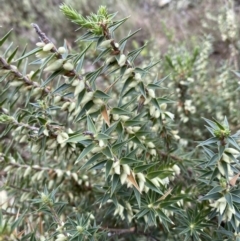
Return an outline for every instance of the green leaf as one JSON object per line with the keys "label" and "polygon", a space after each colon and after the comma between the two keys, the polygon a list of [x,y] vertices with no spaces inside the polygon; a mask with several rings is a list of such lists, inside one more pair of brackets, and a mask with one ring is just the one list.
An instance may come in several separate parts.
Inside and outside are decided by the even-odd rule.
{"label": "green leaf", "polygon": [[91,167],[89,170],[98,170],[103,169],[106,163],[106,160],[104,160],[100,162]]}
{"label": "green leaf", "polygon": [[124,126],[128,127],[129,126],[133,126],[131,127],[136,126],[141,126],[145,124],[146,122],[138,120],[127,120],[124,124]]}
{"label": "green leaf", "polygon": [[94,92],[94,97],[96,98],[105,99],[109,99],[112,97],[107,94],[99,90],[97,90]]}
{"label": "green leaf", "polygon": [[120,143],[115,144],[112,146],[112,150],[115,152],[119,150],[121,148],[127,143],[133,139],[134,138],[131,138],[127,140]]}
{"label": "green leaf", "polygon": [[3,44],[7,39],[10,35],[13,29],[12,29],[0,39],[0,48]]}
{"label": "green leaf", "polygon": [[94,61],[92,64],[93,64],[93,65],[103,57],[111,52],[111,48],[106,48],[108,49],[103,50]]}
{"label": "green leaf", "polygon": [[106,157],[110,158],[113,158],[112,153],[109,147],[107,145],[103,150],[102,148],[102,152]]}
{"label": "green leaf", "polygon": [[106,164],[106,167],[105,176],[107,180],[107,176],[108,177],[113,164],[113,161],[112,160],[108,160]]}
{"label": "green leaf", "polygon": [[223,189],[221,186],[217,186],[215,187],[208,192],[207,195],[208,195],[215,193],[220,193],[224,190]]}
{"label": "green leaf", "polygon": [[164,103],[168,103],[171,104],[176,102],[167,98],[156,98],[159,105],[160,105]]}
{"label": "green leaf", "polygon": [[123,109],[119,108],[116,108],[116,107],[112,109],[111,112],[112,114],[127,115],[131,115],[131,112],[129,112]]}
{"label": "green leaf", "polygon": [[97,144],[94,143],[89,144],[87,147],[85,147],[77,159],[75,163],[75,164],[82,160],[95,146]]}
{"label": "green leaf", "polygon": [[12,231],[19,226],[19,225],[25,217],[25,215],[27,211],[28,210],[25,210],[18,219],[11,224],[11,231]]}
{"label": "green leaf", "polygon": [[159,189],[157,189],[159,188],[154,185],[153,184],[147,177],[146,180],[145,185],[151,189],[152,190],[162,195],[163,195],[162,191]]}
{"label": "green leaf", "polygon": [[226,193],[225,196],[227,202],[231,209],[233,209],[233,202],[231,193]]}
{"label": "green leaf", "polygon": [[130,34],[126,37],[119,41],[119,46],[120,44],[119,48],[122,52],[124,48],[128,39],[130,38],[140,31],[142,29],[139,29],[137,30],[131,34]]}
{"label": "green leaf", "polygon": [[115,193],[113,192],[115,191],[120,179],[120,176],[116,174],[113,175],[113,176],[111,188],[111,194]]}
{"label": "green leaf", "polygon": [[153,171],[148,173],[147,176],[149,179],[152,179],[156,177],[163,178],[167,177],[173,173],[172,171],[163,170],[159,170],[157,171]]}
{"label": "green leaf", "polygon": [[141,80],[138,84],[138,85],[140,92],[145,98],[146,100],[146,96],[145,87],[142,81]]}
{"label": "green leaf", "polygon": [[139,219],[140,218],[146,215],[146,214],[150,212],[150,209],[148,208],[147,208],[140,210],[135,216]]}
{"label": "green leaf", "polygon": [[222,194],[221,194],[217,192],[216,193],[208,194],[199,199],[200,201],[213,199],[216,200],[222,197]]}
{"label": "green leaf", "polygon": [[216,137],[211,137],[213,138],[209,138],[208,140],[201,142],[200,143],[198,146],[202,146],[206,145],[207,146],[214,143],[216,143],[220,140]]}
{"label": "green leaf", "polygon": [[217,129],[217,127],[216,123],[210,120],[203,117],[202,117],[205,121],[206,123],[207,121],[208,125],[214,129]]}
{"label": "green leaf", "polygon": [[51,81],[56,77],[60,75],[59,74],[63,71],[61,70],[62,69],[58,70],[52,73],[44,82],[41,86],[41,88],[44,87]]}
{"label": "green leaf", "polygon": [[52,93],[53,94],[55,94],[63,91],[69,88],[70,87],[72,86],[69,84],[64,83],[64,84],[61,85],[55,89]]}
{"label": "green leaf", "polygon": [[135,186],[133,186],[134,194],[136,198],[138,205],[139,209],[141,206],[141,192],[140,194],[139,190],[137,190]]}
{"label": "green leaf", "polygon": [[118,21],[113,22],[109,27],[110,34],[111,33],[114,31],[126,21],[129,17],[127,17]]}
{"label": "green leaf", "polygon": [[167,55],[166,54],[165,58],[169,66],[174,70],[175,68],[170,57]]}
{"label": "green leaf", "polygon": [[145,165],[140,165],[134,168],[134,173],[142,172],[147,170],[155,165],[156,164],[143,164]]}
{"label": "green leaf", "polygon": [[81,167],[80,171],[81,170],[84,169],[95,162],[98,161],[103,157],[104,157],[102,153],[98,153],[94,155]]}
{"label": "green leaf", "polygon": [[134,61],[145,47],[146,47],[147,43],[145,44],[139,48],[128,53],[128,57],[129,61],[133,63]]}
{"label": "green leaf", "polygon": [[96,138],[98,140],[111,139],[111,136],[101,133],[99,133]]}
{"label": "green leaf", "polygon": [[11,61],[14,57],[16,54],[18,50],[18,47],[15,48],[15,49],[9,57],[8,56],[7,62],[10,63],[11,63]]}
{"label": "green leaf", "polygon": [[38,47],[39,48],[36,48],[29,52],[25,54],[13,62],[18,62],[18,61],[26,58],[37,53],[37,52],[42,51],[42,48]]}
{"label": "green leaf", "polygon": [[66,142],[74,143],[78,143],[80,141],[85,140],[90,138],[86,136],[81,133],[78,134],[72,135],[71,135]]}
{"label": "green leaf", "polygon": [[93,134],[97,134],[97,131],[95,126],[92,120],[91,116],[87,115],[87,125],[88,131],[92,132]]}
{"label": "green leaf", "polygon": [[216,164],[219,160],[220,158],[219,157],[219,153],[218,153],[213,156],[212,157],[207,164],[207,166],[212,166]]}
{"label": "green leaf", "polygon": [[232,201],[236,203],[240,204],[240,196],[233,194],[231,194],[232,198]]}
{"label": "green leaf", "polygon": [[236,148],[238,148],[236,149],[240,151],[240,147],[236,141],[234,141],[236,140],[231,137],[227,137],[229,138],[226,138],[229,143]]}
{"label": "green leaf", "polygon": [[144,161],[142,161],[131,158],[125,157],[123,157],[120,161],[121,164],[126,164],[130,165],[136,163],[140,163]]}
{"label": "green leaf", "polygon": [[90,84],[93,84],[99,75],[101,74],[103,67],[101,67],[95,71],[92,72],[86,75],[86,80],[88,80]]}

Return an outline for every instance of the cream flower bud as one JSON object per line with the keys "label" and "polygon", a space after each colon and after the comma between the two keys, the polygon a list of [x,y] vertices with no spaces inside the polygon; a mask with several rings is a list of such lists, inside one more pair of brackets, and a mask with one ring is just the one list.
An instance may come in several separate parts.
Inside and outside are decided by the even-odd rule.
{"label": "cream flower bud", "polygon": [[67,110],[70,104],[70,102],[66,102],[62,105],[61,110]]}
{"label": "cream flower bud", "polygon": [[36,46],[41,47],[45,46],[45,43],[43,42],[38,42],[37,41]]}
{"label": "cream flower bud", "polygon": [[130,165],[125,164],[122,164],[123,172],[127,174],[128,175],[130,175],[131,170],[129,166]]}
{"label": "cream flower bud", "polygon": [[160,109],[162,110],[166,110],[167,106],[167,105],[168,104],[164,103],[160,105]]}
{"label": "cream flower bud", "polygon": [[61,46],[63,47],[59,47],[58,50],[59,55],[60,54],[62,54],[66,53],[66,51],[65,47]]}
{"label": "cream flower bud", "polygon": [[115,57],[113,56],[111,56],[107,58],[105,62],[106,64],[107,65],[114,62],[115,61]]}
{"label": "cream flower bud", "polygon": [[125,184],[127,180],[127,175],[128,177],[127,173],[123,172],[120,176],[120,181],[123,186],[124,182]]}
{"label": "cream flower bud", "polygon": [[59,59],[55,61],[48,65],[44,70],[44,72],[51,71],[55,71],[61,68],[63,64],[64,59],[63,61],[63,59]]}
{"label": "cream flower bud", "polygon": [[155,98],[156,96],[155,95],[155,91],[152,89],[148,89],[148,93],[150,97]]}
{"label": "cream flower bud", "polygon": [[105,146],[105,144],[103,140],[99,140],[99,147],[101,147],[101,148]]}
{"label": "cream flower bud", "polygon": [[72,83],[72,86],[78,86],[79,85],[81,81],[78,79],[74,79]]}
{"label": "cream flower bud", "polygon": [[32,152],[35,153],[36,153],[40,150],[41,146],[38,144],[33,144],[33,145],[31,149]]}
{"label": "cream flower bud", "polygon": [[120,175],[120,163],[118,161],[114,163],[112,167],[113,167],[115,173],[119,175]]}
{"label": "cream flower bud", "polygon": [[156,149],[150,149],[149,152],[152,156],[156,156],[157,154]]}
{"label": "cream flower bud", "polygon": [[112,39],[108,39],[110,40],[106,40],[100,43],[99,47],[106,48],[104,47],[109,47],[112,45],[110,45],[112,41]]}
{"label": "cream flower bud", "polygon": [[62,235],[61,233],[57,235],[57,239],[54,241],[66,241],[67,239],[67,238],[63,233]]}
{"label": "cream flower bud", "polygon": [[71,112],[75,109],[76,105],[75,101],[74,103],[73,101],[69,106],[68,111]]}
{"label": "cream flower bud", "polygon": [[159,118],[161,113],[160,110],[156,109],[154,116],[157,120]]}
{"label": "cream flower bud", "polygon": [[127,59],[126,55],[122,54],[121,54],[118,61],[119,66],[121,67],[125,64]]}
{"label": "cream flower bud", "polygon": [[222,159],[222,160],[228,163],[232,162],[231,161],[231,158],[227,155],[224,153],[223,152]]}
{"label": "cream flower bud", "polygon": [[50,51],[54,46],[54,44],[50,42],[50,43],[47,44],[43,46],[43,51],[46,52]]}
{"label": "cream flower bud", "polygon": [[93,95],[95,93],[91,92],[86,92],[81,102],[82,106],[83,105],[90,101],[91,99],[92,101]]}
{"label": "cream flower bud", "polygon": [[64,143],[69,137],[67,133],[66,132],[62,132],[58,134],[57,138],[57,142],[60,144]]}
{"label": "cream flower bud", "polygon": [[71,173],[71,176],[77,183],[79,179],[78,180],[78,176],[77,173]]}
{"label": "cream flower bud", "polygon": [[137,86],[138,84],[138,82],[133,80],[134,81],[130,81],[132,82],[128,85],[129,88],[133,88]]}
{"label": "cream flower bud", "polygon": [[67,62],[63,64],[63,68],[68,71],[72,71],[74,69],[74,65],[72,63],[68,62]]}
{"label": "cream flower bud", "polygon": [[129,76],[133,73],[135,69],[133,68],[129,68],[124,72],[124,76]]}
{"label": "cream flower bud", "polygon": [[149,110],[150,116],[154,116],[155,114],[156,109],[155,106],[152,105]]}
{"label": "cream flower bud", "polygon": [[154,148],[155,146],[153,142],[148,142],[147,145],[149,148]]}
{"label": "cream flower bud", "polygon": [[137,132],[142,128],[139,126],[136,126],[132,127],[133,132]]}
{"label": "cream flower bud", "polygon": [[165,113],[172,121],[174,118],[174,114],[170,112],[165,112]]}
{"label": "cream flower bud", "polygon": [[117,114],[113,114],[113,120],[117,121],[118,119],[119,121],[119,115]]}
{"label": "cream flower bud", "polygon": [[120,117],[123,122],[124,120],[124,122],[128,120],[130,117],[125,115],[121,115]]}
{"label": "cream flower bud", "polygon": [[233,155],[239,155],[240,154],[239,151],[233,148],[227,148],[226,147],[225,152],[229,153]]}
{"label": "cream flower bud", "polygon": [[134,134],[134,133],[131,126],[127,127],[126,126],[126,131],[130,134]]}
{"label": "cream flower bud", "polygon": [[76,96],[85,88],[85,84],[84,81],[80,81],[76,87],[74,92],[74,96]]}
{"label": "cream flower bud", "polygon": [[22,143],[27,141],[28,140],[28,136],[27,135],[23,135],[19,141],[19,143]]}
{"label": "cream flower bud", "polygon": [[28,166],[25,171],[23,177],[25,178],[30,174],[32,170],[31,166]]}
{"label": "cream flower bud", "polygon": [[40,87],[35,87],[37,88],[34,88],[31,95],[34,96],[38,96],[36,95],[41,94],[42,90]]}
{"label": "cream flower bud", "polygon": [[49,136],[49,133],[47,129],[44,129],[43,133],[45,136]]}
{"label": "cream flower bud", "polygon": [[136,175],[140,181],[141,180],[142,182],[146,182],[146,181],[145,177],[143,173],[137,173]]}
{"label": "cream flower bud", "polygon": [[98,98],[94,99],[93,100],[94,104],[99,105],[103,105],[104,103],[105,102],[101,99]]}
{"label": "cream flower bud", "polygon": [[160,185],[158,181],[158,178],[154,178],[150,180],[156,187],[160,187]]}
{"label": "cream flower bud", "polygon": [[176,174],[177,175],[179,175],[181,171],[178,165],[174,164],[172,167],[172,168]]}
{"label": "cream flower bud", "polygon": [[60,102],[60,101],[62,97],[59,95],[55,95],[57,96],[54,96],[53,102],[56,104],[59,102]]}
{"label": "cream flower bud", "polygon": [[13,87],[18,87],[24,84],[23,83],[22,81],[12,81],[12,83],[11,81],[9,85]]}
{"label": "cream flower bud", "polygon": [[140,73],[136,73],[134,77],[134,78],[137,82],[141,80],[141,74]]}

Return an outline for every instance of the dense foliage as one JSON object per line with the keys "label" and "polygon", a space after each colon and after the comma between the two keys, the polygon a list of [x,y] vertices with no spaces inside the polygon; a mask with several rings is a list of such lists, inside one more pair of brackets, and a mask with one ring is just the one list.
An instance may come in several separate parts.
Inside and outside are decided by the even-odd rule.
{"label": "dense foliage", "polygon": [[[37,38],[41,39],[31,51],[26,47],[22,50],[9,43],[13,30],[0,37],[1,52],[0,59],[0,128],[1,132],[0,157],[1,170],[0,225],[0,240],[54,240],[58,241],[97,240],[240,240],[240,203],[239,174],[240,138],[238,130],[238,85],[236,79],[239,60],[239,47],[237,23],[234,13],[234,2],[230,1],[220,10],[217,24],[223,42],[228,46],[230,53],[228,61],[213,68],[208,61],[212,50],[213,36],[207,35],[191,49],[185,44],[173,43],[165,54],[163,60],[153,60],[156,56],[146,43],[130,42],[140,31],[128,32],[118,42],[116,36],[119,29],[123,32],[128,18],[117,20],[117,13],[110,14],[106,6],[100,6],[96,12],[85,17],[68,4],[62,4],[59,9],[67,19],[85,31],[82,35],[77,32],[76,49],[72,48],[70,43],[65,40],[58,47],[36,23],[31,24]],[[149,61],[146,52],[154,58]]]}

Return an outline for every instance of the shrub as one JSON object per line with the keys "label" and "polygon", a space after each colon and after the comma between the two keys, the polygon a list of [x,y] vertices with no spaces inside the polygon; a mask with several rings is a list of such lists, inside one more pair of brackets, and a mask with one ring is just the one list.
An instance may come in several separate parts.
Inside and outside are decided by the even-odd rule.
{"label": "shrub", "polygon": [[[106,7],[100,6],[97,13],[84,17],[70,6],[64,4],[59,7],[63,14],[72,22],[86,29],[86,33],[77,39],[81,52],[70,49],[66,40],[61,47],[56,46],[37,24],[32,24],[40,40],[35,49],[18,54],[18,48],[5,47],[11,31],[0,39],[0,45],[7,49],[0,59],[0,71],[1,93],[0,97],[1,149],[2,180],[0,224],[0,240],[163,240],[240,240],[239,222],[240,218],[238,178],[239,137],[238,133],[232,134],[226,117],[221,121],[204,119],[207,124],[206,131],[202,130],[208,139],[198,142],[198,146],[202,148],[202,153],[192,148],[186,151],[179,140],[177,124],[174,120],[173,107],[175,103],[169,96],[164,84],[168,78],[158,78],[154,70],[160,61],[153,61],[141,67],[136,60],[146,45],[141,46],[128,52],[125,48],[128,40],[139,32],[130,33],[118,42],[114,39],[116,30],[123,27],[127,19],[115,20],[116,14],[109,14]],[[196,109],[187,109],[192,117],[185,116],[187,104],[186,96],[194,71],[198,69],[197,78],[202,78],[202,70],[199,66],[205,58],[196,47],[194,52],[183,55],[172,52],[166,56],[166,68],[172,69],[171,79],[180,90],[179,98],[184,107],[177,116],[187,123],[195,115]],[[190,138],[187,132],[185,138]]]}

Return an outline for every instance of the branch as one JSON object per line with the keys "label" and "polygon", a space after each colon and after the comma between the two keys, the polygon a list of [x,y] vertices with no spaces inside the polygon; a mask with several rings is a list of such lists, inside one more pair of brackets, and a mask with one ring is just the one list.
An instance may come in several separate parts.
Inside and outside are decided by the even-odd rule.
{"label": "branch", "polygon": [[[50,40],[46,35],[47,34],[43,33],[38,25],[34,23],[32,23],[32,27],[33,26],[35,30],[42,42],[46,43],[44,44],[52,43],[53,45],[53,49],[52,47],[51,52],[55,53],[57,58],[60,59],[62,59],[63,58],[61,54],[58,51],[55,45]],[[74,69],[70,71],[69,71],[63,75],[70,77],[74,76],[78,79],[82,81],[83,81],[83,77],[77,73],[78,72]],[[85,83],[85,87],[88,92],[91,92],[92,90],[92,89],[89,85]]]}

